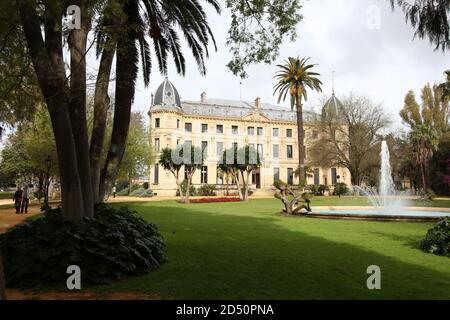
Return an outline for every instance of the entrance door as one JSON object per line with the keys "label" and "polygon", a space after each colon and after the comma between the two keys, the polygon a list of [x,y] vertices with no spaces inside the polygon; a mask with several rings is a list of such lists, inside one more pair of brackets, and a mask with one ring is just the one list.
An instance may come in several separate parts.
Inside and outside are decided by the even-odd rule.
{"label": "entrance door", "polygon": [[252,181],[254,185],[255,183],[256,189],[260,189],[261,187],[261,183],[260,174],[259,170],[255,172],[252,175]]}

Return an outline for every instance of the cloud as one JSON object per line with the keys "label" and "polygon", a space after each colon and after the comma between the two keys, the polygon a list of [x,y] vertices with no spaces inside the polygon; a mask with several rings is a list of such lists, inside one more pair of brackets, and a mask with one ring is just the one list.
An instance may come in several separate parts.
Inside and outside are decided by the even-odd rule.
{"label": "cloud", "polygon": [[[298,39],[293,43],[288,42],[283,45],[277,64],[290,56],[310,56],[313,63],[318,63],[317,70],[321,73],[325,93],[331,94],[331,72],[336,70],[335,83],[337,96],[352,93],[366,95],[376,102],[382,103],[386,110],[395,117],[396,125],[400,124],[399,111],[402,107],[404,97],[408,90],[412,89],[418,92],[424,84],[443,81],[443,71],[450,68],[448,53],[436,52],[427,40],[413,39],[414,33],[410,25],[405,24],[404,16],[399,7],[392,11],[388,0],[316,0],[304,2],[302,12],[304,19],[298,27]],[[175,74],[175,66],[171,65],[169,75],[171,80],[177,88],[184,100],[199,100],[201,92],[206,91],[210,98],[240,99],[240,80],[229,72],[226,67],[230,55],[225,45],[229,23],[229,12],[224,11],[220,17],[212,9],[207,9],[209,21],[218,44],[218,52],[212,52],[207,63],[207,77],[200,76],[194,61],[187,47],[183,46],[187,61],[187,72],[184,78]],[[249,68],[249,78],[242,82],[242,99],[251,101],[259,95],[265,102],[276,103],[276,98],[273,93],[275,65],[256,65]],[[141,78],[138,82],[134,109],[147,111],[150,103],[151,92],[155,91],[163,78],[155,67],[152,74],[150,88],[144,88]],[[321,94],[311,93],[308,105],[318,106]],[[379,13],[379,28],[371,28],[373,21],[373,13]]]}

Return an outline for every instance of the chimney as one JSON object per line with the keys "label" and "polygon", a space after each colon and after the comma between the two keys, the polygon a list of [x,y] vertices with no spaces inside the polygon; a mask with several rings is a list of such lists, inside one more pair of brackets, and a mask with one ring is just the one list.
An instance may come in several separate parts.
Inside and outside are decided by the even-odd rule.
{"label": "chimney", "polygon": [[206,103],[207,101],[207,94],[206,92],[202,92],[201,95],[201,103]]}
{"label": "chimney", "polygon": [[259,109],[261,106],[261,98],[259,97],[258,96],[255,100],[255,107]]}

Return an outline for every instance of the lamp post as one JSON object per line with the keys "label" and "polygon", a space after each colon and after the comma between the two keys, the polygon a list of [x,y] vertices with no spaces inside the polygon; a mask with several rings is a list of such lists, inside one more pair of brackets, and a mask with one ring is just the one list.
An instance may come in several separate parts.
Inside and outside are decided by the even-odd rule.
{"label": "lamp post", "polygon": [[48,196],[49,186],[50,181],[49,180],[50,176],[51,160],[50,156],[47,156],[46,160],[45,158],[45,163],[47,171],[46,174],[46,178],[44,188],[44,205],[46,211],[49,207],[49,200]]}

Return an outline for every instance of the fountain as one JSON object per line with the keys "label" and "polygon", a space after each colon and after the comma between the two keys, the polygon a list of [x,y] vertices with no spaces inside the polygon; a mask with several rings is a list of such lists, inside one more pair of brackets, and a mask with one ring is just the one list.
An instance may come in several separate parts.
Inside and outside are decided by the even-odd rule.
{"label": "fountain", "polygon": [[384,139],[381,144],[381,151],[380,153],[381,163],[379,181],[379,186],[378,191],[375,187],[361,186],[353,186],[353,189],[359,193],[368,197],[368,199],[374,208],[378,209],[378,211],[387,213],[388,212],[396,211],[407,206],[408,202],[406,197],[410,195],[408,192],[401,192],[396,190],[392,177],[392,172],[390,162],[390,156],[388,147],[386,142]]}
{"label": "fountain", "polygon": [[384,139],[381,144],[381,151],[380,153],[381,163],[378,189],[366,186],[352,186],[353,190],[367,197],[372,206],[363,209],[360,207],[356,208],[346,207],[326,209],[319,208],[309,215],[318,217],[339,218],[337,217],[346,218],[370,219],[383,220],[400,220],[404,219],[411,220],[436,220],[446,216],[450,216],[450,209],[441,208],[442,212],[432,208],[422,208],[408,207],[409,203],[408,199],[409,193],[396,190],[392,175],[389,150],[386,142]]}

